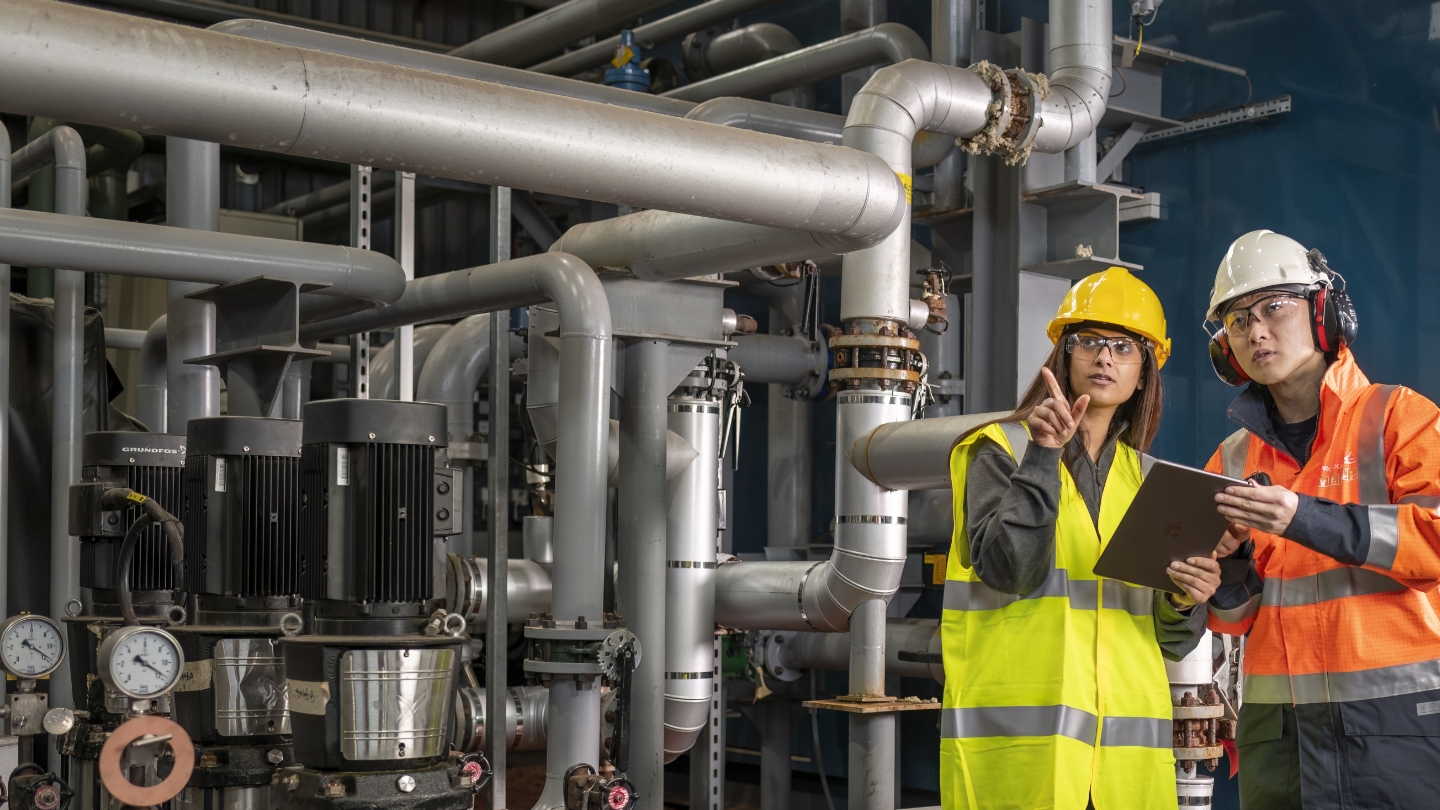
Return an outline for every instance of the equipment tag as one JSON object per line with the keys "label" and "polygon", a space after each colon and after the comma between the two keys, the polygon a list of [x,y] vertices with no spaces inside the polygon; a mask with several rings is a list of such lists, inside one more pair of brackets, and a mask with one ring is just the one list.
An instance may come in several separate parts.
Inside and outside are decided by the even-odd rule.
{"label": "equipment tag", "polygon": [[336,447],[337,457],[337,486],[348,486],[350,482],[350,456],[348,447]]}
{"label": "equipment tag", "polygon": [[321,716],[325,715],[330,698],[330,690],[328,682],[316,682],[287,679],[288,691],[288,707],[291,712],[296,713]]}
{"label": "equipment tag", "polygon": [[206,659],[195,661],[187,661],[174,689],[175,692],[181,692],[202,691],[210,688],[212,680],[213,664],[212,660]]}
{"label": "equipment tag", "polygon": [[225,492],[227,487],[227,468],[226,459],[222,457],[217,457],[215,471],[215,485],[214,490],[217,492]]}
{"label": "equipment tag", "polygon": [[144,504],[148,499],[146,495],[131,491],[126,497],[130,500],[138,504]]}

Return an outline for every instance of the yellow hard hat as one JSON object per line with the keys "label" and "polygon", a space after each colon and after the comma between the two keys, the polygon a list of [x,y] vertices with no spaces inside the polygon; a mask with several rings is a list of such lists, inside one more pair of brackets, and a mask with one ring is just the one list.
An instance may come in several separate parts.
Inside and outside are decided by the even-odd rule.
{"label": "yellow hard hat", "polygon": [[1112,267],[1104,271],[1084,278],[1068,291],[1055,317],[1048,325],[1047,333],[1053,344],[1057,342],[1068,325],[1084,322],[1110,324],[1146,338],[1153,344],[1158,366],[1163,366],[1171,351],[1171,340],[1167,337],[1165,316],[1159,299],[1149,287],[1124,268]]}

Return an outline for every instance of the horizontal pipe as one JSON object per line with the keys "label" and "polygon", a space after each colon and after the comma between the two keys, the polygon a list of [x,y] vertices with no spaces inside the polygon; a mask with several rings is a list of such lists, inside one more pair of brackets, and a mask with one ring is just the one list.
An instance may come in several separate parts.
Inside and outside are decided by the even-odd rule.
{"label": "horizontal pipe", "polygon": [[812,144],[416,70],[226,35],[44,0],[11,0],[0,23],[0,109],[106,125],[123,124],[153,133],[590,199],[853,237],[885,235],[898,226],[908,206],[902,182],[881,159],[841,147]]}
{"label": "horizontal pipe", "polygon": [[107,349],[130,350],[141,350],[147,330],[112,327],[106,327],[104,331],[105,335],[105,344]]}
{"label": "horizontal pipe", "polygon": [[[768,633],[764,638],[764,663],[767,674],[783,681],[797,680],[803,671],[813,669],[835,671],[848,670],[850,662],[850,633],[785,632]],[[916,654],[927,656],[937,655],[941,653],[939,622],[935,619],[889,618],[886,623],[885,668],[887,674],[915,678],[929,678],[944,684],[943,665],[937,662],[915,661]]]}
{"label": "horizontal pipe", "polygon": [[0,261],[22,266],[62,267],[80,271],[218,284],[267,275],[303,283],[329,284],[314,294],[384,305],[399,298],[404,289],[404,272],[397,263],[382,254],[352,248],[241,235],[12,209],[0,212]]}
{"label": "horizontal pipe", "polygon": [[858,439],[849,450],[850,461],[858,471],[873,483],[891,490],[947,489],[951,486],[949,469],[951,451],[960,438],[979,426],[1005,417],[1009,413],[980,413],[883,424]]}
{"label": "horizontal pipe", "polygon": [[747,382],[762,384],[776,383],[790,388],[809,384],[824,376],[828,370],[828,351],[820,345],[798,335],[738,334],[731,338],[738,344],[729,351],[728,358],[741,366]]}
{"label": "horizontal pipe", "polygon": [[699,59],[694,71],[688,70],[694,60],[687,52],[687,71],[693,81],[728,73],[803,49],[798,38],[786,28],[772,22],[761,22],[723,33],[710,40],[695,54]]}
{"label": "horizontal pipe", "polygon": [[883,23],[874,27],[776,57],[718,76],[668,91],[665,97],[699,102],[723,96],[760,96],[810,83],[861,67],[882,62],[897,63],[910,59],[929,60],[929,52],[923,40],[911,28],[895,23]]}
{"label": "horizontal pipe", "polygon": [[878,239],[842,237],[652,210],[610,219],[577,225],[569,229],[549,250],[574,254],[595,267],[626,269],[644,280],[663,281],[795,261],[829,258],[876,244]]}
{"label": "horizontal pipe", "polygon": [[[759,8],[773,4],[778,0],[708,0],[708,1],[633,29],[636,43],[646,49],[678,39],[691,33],[744,15]],[[604,65],[613,58],[619,39],[617,35],[566,53],[531,67],[530,71],[559,76],[571,76]]]}
{"label": "horizontal pipe", "polygon": [[[842,143],[844,118],[837,115],[738,97],[721,97],[702,102],[684,114],[689,119],[821,143]],[[927,168],[937,164],[955,149],[955,138],[922,131],[915,135],[912,148],[912,163],[915,168]]]}
{"label": "horizontal pipe", "polygon": [[255,18],[275,23],[302,27],[337,35],[381,42],[392,45],[432,52],[442,52],[450,48],[446,44],[364,28],[268,10],[254,6],[248,6],[216,0],[105,0],[107,5],[134,10],[204,25],[209,25],[241,18]]}
{"label": "horizontal pipe", "polygon": [[[481,631],[486,627],[487,605],[486,579],[488,567],[488,558],[481,556],[462,557],[450,552],[446,571],[447,604],[450,610],[465,617],[468,629],[473,633]],[[506,605],[512,623],[523,623],[531,613],[543,614],[552,610],[552,582],[548,567],[527,559],[509,559],[507,569]]]}
{"label": "horizontal pipe", "polygon": [[[515,686],[508,690],[510,700],[504,701],[507,710],[504,732],[508,751],[533,751],[546,749],[549,696],[549,689],[542,686]],[[456,749],[468,753],[484,751],[486,728],[486,689],[482,687],[464,687],[456,691],[456,716],[454,743]]]}
{"label": "horizontal pipe", "polygon": [[510,66],[528,64],[551,53],[560,51],[568,44],[640,16],[669,4],[669,0],[570,0],[499,29],[449,51],[453,57]]}

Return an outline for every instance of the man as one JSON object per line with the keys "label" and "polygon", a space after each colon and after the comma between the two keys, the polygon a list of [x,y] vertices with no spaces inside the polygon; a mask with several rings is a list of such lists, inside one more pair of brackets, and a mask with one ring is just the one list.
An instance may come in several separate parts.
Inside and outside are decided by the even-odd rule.
{"label": "man", "polygon": [[1207,468],[1253,482],[1216,496],[1219,511],[1232,521],[1218,553],[1250,561],[1245,584],[1222,586],[1210,601],[1212,631],[1248,636],[1238,737],[1242,806],[1248,809],[1416,808],[1440,806],[1440,573],[1440,412],[1434,403],[1405,388],[1370,384],[1348,350],[1357,330],[1353,307],[1320,253],[1267,230],[1237,238],[1219,266],[1207,318],[1222,324],[1210,346],[1216,372],[1231,385],[1249,384],[1228,410],[1242,429],[1223,442]]}

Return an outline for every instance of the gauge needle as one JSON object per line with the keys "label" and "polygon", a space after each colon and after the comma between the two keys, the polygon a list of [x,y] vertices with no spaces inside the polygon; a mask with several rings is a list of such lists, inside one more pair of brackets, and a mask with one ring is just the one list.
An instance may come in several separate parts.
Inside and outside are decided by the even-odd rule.
{"label": "gauge needle", "polygon": [[23,639],[21,643],[22,647],[27,647],[31,649],[39,655],[47,662],[52,659],[32,644],[29,639]]}
{"label": "gauge needle", "polygon": [[165,677],[163,673],[144,659],[144,657],[140,655],[136,655],[133,660],[145,667],[150,669],[163,678]]}

